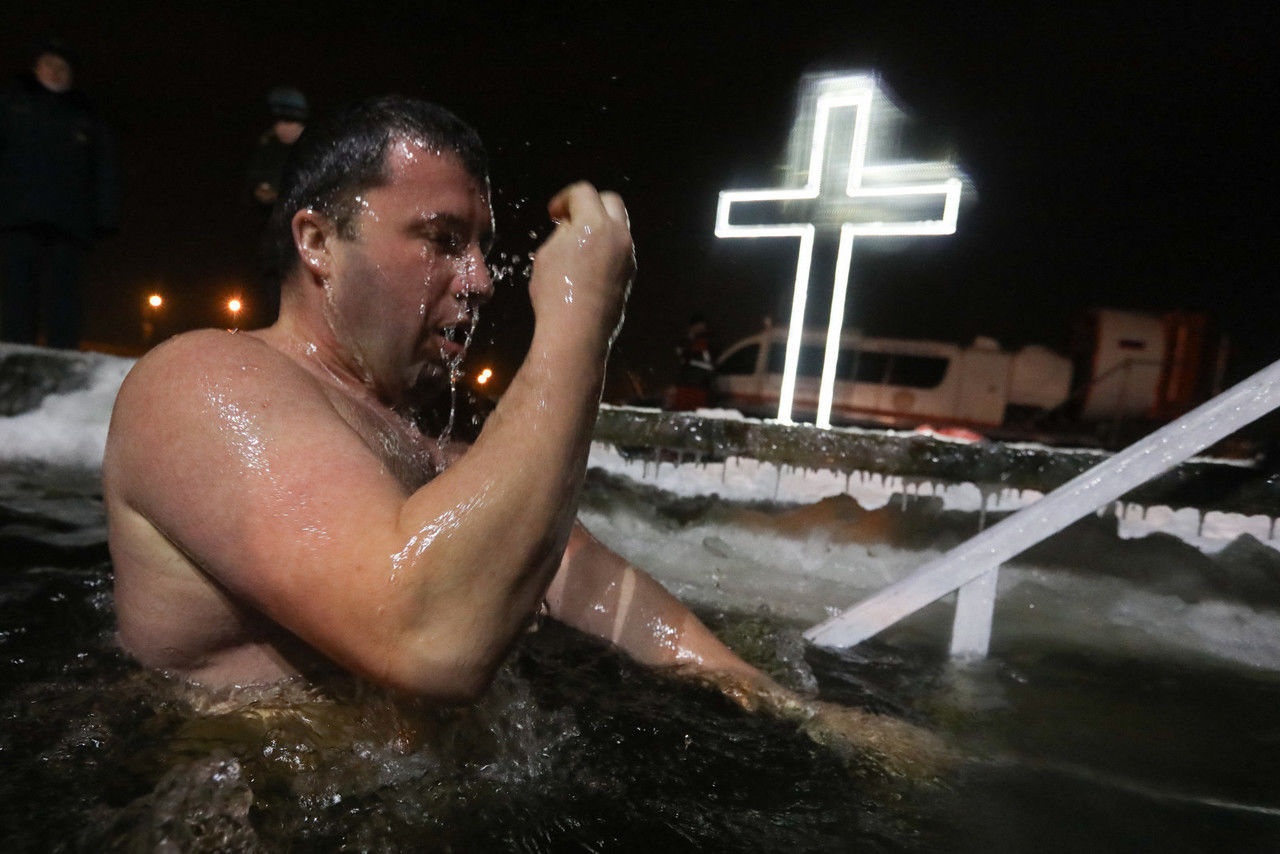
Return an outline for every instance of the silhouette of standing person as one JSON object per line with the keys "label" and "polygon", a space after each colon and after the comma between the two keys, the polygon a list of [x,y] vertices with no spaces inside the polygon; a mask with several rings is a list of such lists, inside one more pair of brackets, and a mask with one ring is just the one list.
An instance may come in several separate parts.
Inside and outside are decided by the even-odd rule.
{"label": "silhouette of standing person", "polygon": [[18,76],[0,91],[0,266],[0,335],[7,341],[37,343],[41,337],[50,347],[78,348],[83,326],[80,272],[93,239],[117,230],[116,174],[110,134],[86,96],[74,88],[76,57],[64,43],[51,39],[37,45],[31,70]]}
{"label": "silhouette of standing person", "polygon": [[[271,127],[261,135],[251,157],[247,172],[249,194],[255,211],[255,226],[258,241],[262,242],[271,211],[278,197],[283,174],[293,147],[304,130],[309,111],[307,99],[299,90],[286,87],[277,87],[269,92],[267,102],[272,122]],[[253,326],[267,326],[274,322],[279,312],[279,290],[271,263],[271,255],[260,246],[260,266],[248,307]]]}

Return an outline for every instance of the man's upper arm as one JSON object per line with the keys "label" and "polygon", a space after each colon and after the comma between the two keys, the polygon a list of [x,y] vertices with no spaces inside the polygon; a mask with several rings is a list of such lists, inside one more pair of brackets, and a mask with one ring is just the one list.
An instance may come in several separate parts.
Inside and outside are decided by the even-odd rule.
{"label": "man's upper arm", "polygon": [[334,409],[317,383],[279,354],[254,340],[230,343],[211,332],[172,343],[141,364],[122,388],[113,420],[108,462],[116,496],[144,517],[200,569],[229,590],[346,667],[373,674],[397,626],[396,613],[385,613],[395,582],[392,557],[401,546],[396,519],[406,496],[399,485]]}

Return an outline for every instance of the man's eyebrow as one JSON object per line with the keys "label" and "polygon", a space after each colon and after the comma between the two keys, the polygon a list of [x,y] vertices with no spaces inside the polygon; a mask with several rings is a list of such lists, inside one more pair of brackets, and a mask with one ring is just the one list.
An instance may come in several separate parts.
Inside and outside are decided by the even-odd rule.
{"label": "man's eyebrow", "polygon": [[[434,212],[429,214],[422,214],[414,222],[415,227],[422,227],[429,226],[443,228],[459,234],[464,234],[469,231],[470,226],[465,218],[448,212]],[[483,252],[488,253],[493,245],[495,237],[492,227],[486,226],[481,233],[479,242]]]}

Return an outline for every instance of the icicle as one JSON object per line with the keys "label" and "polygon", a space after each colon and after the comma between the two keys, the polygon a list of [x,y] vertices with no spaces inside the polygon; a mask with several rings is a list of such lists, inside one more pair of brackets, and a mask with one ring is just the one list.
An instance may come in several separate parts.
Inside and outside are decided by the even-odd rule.
{"label": "icicle", "polygon": [[903,511],[907,510],[909,503],[908,496],[913,493],[918,499],[920,495],[920,479],[909,476],[903,476],[901,479],[901,490],[902,496],[901,507]]}

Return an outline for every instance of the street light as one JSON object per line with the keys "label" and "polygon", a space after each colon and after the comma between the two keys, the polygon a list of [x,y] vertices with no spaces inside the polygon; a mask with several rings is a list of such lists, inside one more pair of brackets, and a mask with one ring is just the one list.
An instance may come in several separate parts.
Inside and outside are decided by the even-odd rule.
{"label": "street light", "polygon": [[240,313],[243,307],[241,299],[237,297],[232,297],[226,302],[227,309],[231,315],[233,325],[237,324],[239,319]]}
{"label": "street light", "polygon": [[475,380],[477,384],[486,384],[493,375],[493,371],[491,369],[486,367],[478,374],[476,376]]}
{"label": "street light", "polygon": [[152,293],[148,297],[142,311],[142,328],[144,347],[150,347],[155,334],[155,319],[164,302],[163,297],[158,293]]}

